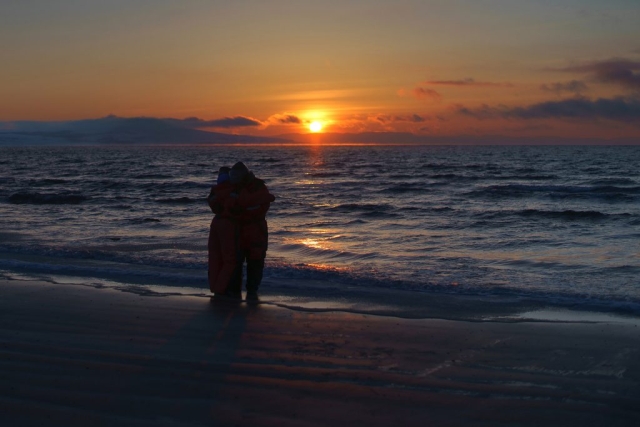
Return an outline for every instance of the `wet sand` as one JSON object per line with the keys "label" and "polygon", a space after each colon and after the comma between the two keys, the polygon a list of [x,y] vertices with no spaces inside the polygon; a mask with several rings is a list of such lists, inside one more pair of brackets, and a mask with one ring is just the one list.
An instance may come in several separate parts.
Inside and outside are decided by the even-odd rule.
{"label": "wet sand", "polygon": [[340,312],[297,311],[268,304],[249,306],[184,296],[144,296],[105,288],[0,279],[0,411],[3,425],[191,426],[196,425],[305,426],[367,426],[550,425],[640,425],[640,329],[637,324],[610,322],[471,322],[433,319],[415,320]]}

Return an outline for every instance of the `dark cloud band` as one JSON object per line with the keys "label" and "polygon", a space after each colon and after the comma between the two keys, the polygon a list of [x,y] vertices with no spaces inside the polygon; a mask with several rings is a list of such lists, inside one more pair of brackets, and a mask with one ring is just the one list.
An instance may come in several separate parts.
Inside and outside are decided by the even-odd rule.
{"label": "dark cloud band", "polygon": [[640,62],[622,58],[615,58],[604,61],[597,61],[580,65],[576,65],[559,69],[560,71],[586,74],[598,82],[616,84],[626,88],[630,88],[636,90],[640,90]]}
{"label": "dark cloud band", "polygon": [[462,106],[458,107],[458,113],[480,119],[484,119],[500,117],[504,118],[537,119],[557,118],[562,119],[582,119],[586,120],[603,119],[628,122],[640,120],[640,99],[621,98],[610,99],[602,98],[595,100],[591,100],[583,98],[578,98],[559,101],[551,101],[520,107],[492,107],[485,105],[476,109],[470,109]]}

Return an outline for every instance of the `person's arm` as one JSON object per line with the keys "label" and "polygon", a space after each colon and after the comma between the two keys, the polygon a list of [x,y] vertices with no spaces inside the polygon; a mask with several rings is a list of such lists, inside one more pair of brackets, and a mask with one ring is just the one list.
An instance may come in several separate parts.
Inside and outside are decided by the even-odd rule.
{"label": "person's arm", "polygon": [[272,195],[264,184],[260,184],[254,188],[245,188],[239,193],[235,201],[236,205],[246,210],[251,210],[256,209],[257,206],[268,204],[275,201],[275,196]]}
{"label": "person's arm", "polygon": [[238,193],[232,193],[226,205],[226,207],[234,217],[241,221],[250,221],[263,218],[269,209],[271,202],[275,201],[275,197],[268,190],[266,186],[263,184],[254,188],[244,188]]}

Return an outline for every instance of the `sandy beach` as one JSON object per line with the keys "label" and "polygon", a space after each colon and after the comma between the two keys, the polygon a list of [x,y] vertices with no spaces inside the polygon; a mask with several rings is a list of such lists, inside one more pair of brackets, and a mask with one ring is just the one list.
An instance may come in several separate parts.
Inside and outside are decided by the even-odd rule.
{"label": "sandy beach", "polygon": [[1,280],[0,285],[0,409],[3,425],[189,426],[196,425],[304,426],[345,425],[387,426],[462,425],[636,425],[640,420],[640,334],[637,324],[615,322],[471,322],[430,319],[414,320],[340,312],[304,312],[263,304],[251,306],[214,301],[208,298],[179,296],[144,296],[105,288],[77,285],[61,285],[25,280]]}

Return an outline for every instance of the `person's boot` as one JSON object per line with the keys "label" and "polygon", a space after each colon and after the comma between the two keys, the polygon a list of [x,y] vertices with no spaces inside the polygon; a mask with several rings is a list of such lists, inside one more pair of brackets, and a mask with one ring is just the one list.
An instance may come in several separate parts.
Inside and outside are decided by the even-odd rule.
{"label": "person's boot", "polygon": [[258,295],[257,290],[249,290],[248,292],[247,290],[246,299],[247,303],[255,303],[259,302],[259,299]]}

